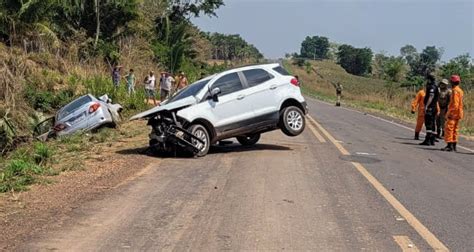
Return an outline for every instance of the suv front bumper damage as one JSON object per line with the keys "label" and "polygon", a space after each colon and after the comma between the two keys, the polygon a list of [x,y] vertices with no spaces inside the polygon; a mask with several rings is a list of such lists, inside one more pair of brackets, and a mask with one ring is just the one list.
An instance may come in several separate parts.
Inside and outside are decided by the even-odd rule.
{"label": "suv front bumper damage", "polygon": [[193,153],[198,153],[202,150],[195,146],[201,145],[202,147],[205,143],[200,139],[194,136],[192,133],[185,129],[174,124],[164,125],[164,121],[161,125],[152,125],[153,129],[149,135],[150,141],[150,148],[155,149],[159,151],[171,152],[175,152],[179,148],[180,148]]}

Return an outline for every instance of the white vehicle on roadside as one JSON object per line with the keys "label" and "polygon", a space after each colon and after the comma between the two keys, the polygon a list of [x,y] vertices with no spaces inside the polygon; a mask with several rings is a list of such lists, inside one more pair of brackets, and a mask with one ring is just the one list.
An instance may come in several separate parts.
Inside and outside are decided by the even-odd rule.
{"label": "white vehicle on roadside", "polygon": [[177,148],[187,149],[197,156],[203,156],[207,154],[211,145],[225,139],[236,137],[239,143],[243,145],[252,145],[257,143],[260,138],[260,134],[280,128],[287,136],[296,136],[302,133],[305,127],[305,115],[307,111],[307,106],[304,98],[301,93],[298,80],[278,64],[266,64],[237,68],[213,75],[192,84],[179,92],[159,106],[134,116],[130,120],[143,119],[148,119],[148,124],[153,128],[150,137],[150,147],[162,151],[173,151]]}

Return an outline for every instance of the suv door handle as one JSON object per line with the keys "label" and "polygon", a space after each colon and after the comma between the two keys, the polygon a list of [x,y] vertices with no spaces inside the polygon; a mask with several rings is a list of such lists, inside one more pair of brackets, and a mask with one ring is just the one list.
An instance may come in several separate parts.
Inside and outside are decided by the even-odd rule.
{"label": "suv door handle", "polygon": [[241,100],[245,98],[245,95],[239,95],[237,98],[237,100]]}
{"label": "suv door handle", "polygon": [[273,85],[269,88],[272,90],[276,89],[277,87],[277,85]]}

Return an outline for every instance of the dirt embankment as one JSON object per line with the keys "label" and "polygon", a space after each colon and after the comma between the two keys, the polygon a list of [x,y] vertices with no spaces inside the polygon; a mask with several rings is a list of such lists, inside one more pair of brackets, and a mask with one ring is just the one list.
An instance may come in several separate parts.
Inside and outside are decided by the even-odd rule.
{"label": "dirt embankment", "polygon": [[56,176],[47,178],[51,182],[31,186],[28,191],[15,193],[0,194],[0,249],[10,250],[30,237],[43,231],[55,225],[60,225],[76,207],[87,201],[101,197],[104,193],[125,183],[136,176],[151,163],[157,163],[157,159],[142,154],[147,143],[148,129],[144,122],[131,122],[122,126],[121,130],[128,130],[139,129],[137,134],[132,137],[125,137],[112,141],[101,143],[101,153],[88,152],[78,153],[76,158],[84,159],[83,168],[79,170],[64,172]]}

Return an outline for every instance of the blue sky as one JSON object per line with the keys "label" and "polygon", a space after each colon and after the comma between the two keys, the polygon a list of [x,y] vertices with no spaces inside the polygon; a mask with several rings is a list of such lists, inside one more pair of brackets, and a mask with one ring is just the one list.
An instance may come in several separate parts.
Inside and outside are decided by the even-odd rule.
{"label": "blue sky", "polygon": [[350,44],[359,47],[370,47],[375,52],[384,51],[389,54],[398,55],[400,47],[410,43],[420,50],[429,44],[444,48],[443,61],[464,53],[469,53],[474,57],[474,0],[331,0],[224,0],[226,6],[221,7],[217,12],[218,18],[200,17],[192,21],[205,31],[218,32],[229,34],[239,34],[245,39],[256,46],[267,58],[275,58],[282,57],[287,52],[299,52],[301,43],[307,35],[320,35],[328,37],[331,41]]}

